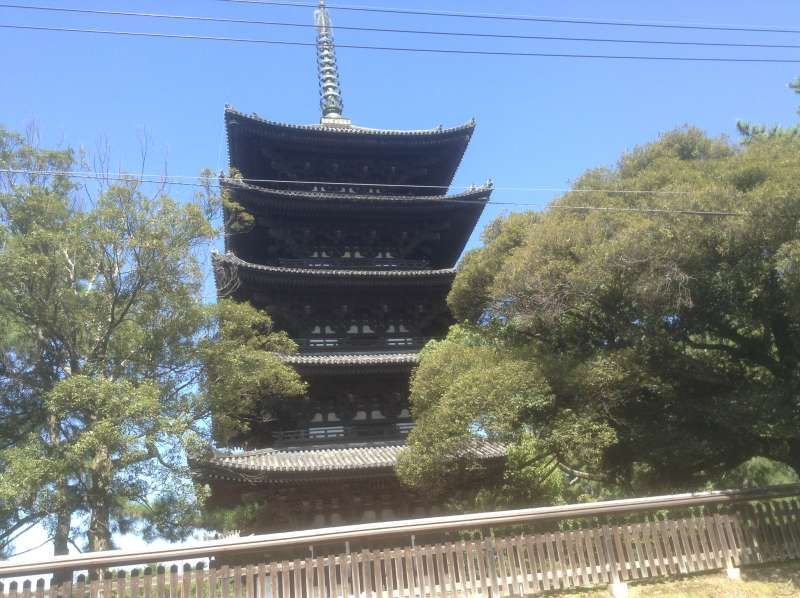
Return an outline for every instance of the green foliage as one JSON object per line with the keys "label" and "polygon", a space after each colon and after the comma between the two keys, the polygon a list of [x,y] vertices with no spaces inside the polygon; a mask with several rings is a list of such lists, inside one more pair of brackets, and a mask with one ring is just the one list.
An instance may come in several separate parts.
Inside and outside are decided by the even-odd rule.
{"label": "green foliage", "polygon": [[[0,547],[6,549],[14,533],[40,520],[52,529],[57,552],[63,552],[69,539],[86,536],[91,549],[110,548],[113,533],[136,529],[148,536],[182,537],[195,526],[205,490],[193,488],[185,452],[210,445],[209,417],[215,413],[224,424],[222,438],[248,425],[241,416],[265,398],[302,396],[304,383],[274,355],[296,350],[287,336],[273,331],[270,318],[251,307],[224,301],[210,307],[200,301],[204,277],[198,254],[205,255],[217,232],[210,219],[219,213],[223,200],[206,189],[194,202],[180,203],[160,191],[150,197],[136,177],[90,189],[79,189],[67,176],[7,173],[0,181],[0,520],[4,521]],[[78,169],[73,152],[40,150],[25,138],[0,129],[0,167],[39,171]]]}
{"label": "green foliage", "polygon": [[508,216],[508,218],[491,223],[483,232],[484,248],[477,250],[472,250],[465,255],[461,263],[459,276],[455,279],[448,298],[450,308],[459,320],[477,321],[481,316],[489,303],[488,290],[495,274],[506,256],[523,243],[525,238],[530,232],[540,217],[534,213],[516,213]]}
{"label": "green foliage", "polygon": [[[737,128],[742,136],[745,143],[758,138],[781,136],[797,136],[800,132],[800,126],[785,128],[777,126],[765,126],[743,121],[737,122]],[[800,76],[788,85],[795,93],[800,94]],[[800,115],[800,109],[796,112]]]}
{"label": "green foliage", "polygon": [[248,432],[252,424],[271,417],[272,399],[279,401],[288,398],[299,398],[305,394],[305,384],[294,370],[284,366],[278,357],[296,352],[296,344],[283,332],[274,332],[271,318],[264,312],[256,310],[249,305],[223,299],[216,306],[216,328],[219,332],[218,336],[203,341],[198,345],[205,365],[204,387],[207,391],[208,404],[214,415],[215,432],[218,438],[225,440]]}
{"label": "green foliage", "polygon": [[430,343],[423,352],[422,365],[414,374],[411,399],[417,424],[409,437],[410,450],[401,455],[398,470],[402,478],[411,484],[425,487],[431,491],[444,490],[457,472],[453,465],[470,445],[469,440],[475,436],[502,441],[509,440],[526,420],[545,416],[552,403],[552,397],[537,368],[523,355],[513,355],[485,341],[482,336],[456,326],[444,341]]}
{"label": "green foliage", "polygon": [[713,485],[720,488],[751,488],[787,484],[795,484],[800,483],[800,478],[794,468],[784,463],[779,462],[763,457],[755,456],[722,475]]}
{"label": "green foliage", "polygon": [[[530,499],[659,491],[701,487],[757,456],[800,467],[800,178],[800,136],[786,134],[751,137],[740,147],[723,138],[709,138],[697,129],[681,128],[624,155],[615,168],[589,170],[574,185],[595,192],[568,192],[542,214],[503,217],[489,227],[484,247],[468,254],[447,301],[462,324],[444,341],[427,347],[412,382],[412,409],[419,422],[400,471],[410,484],[423,485],[444,477],[454,449],[475,436],[497,437],[511,444],[506,480],[520,480],[531,489]],[[654,209],[732,212],[734,217],[639,211]],[[532,441],[537,450],[520,461],[517,450]],[[569,209],[587,204],[616,211]],[[508,488],[509,501],[522,496]]]}

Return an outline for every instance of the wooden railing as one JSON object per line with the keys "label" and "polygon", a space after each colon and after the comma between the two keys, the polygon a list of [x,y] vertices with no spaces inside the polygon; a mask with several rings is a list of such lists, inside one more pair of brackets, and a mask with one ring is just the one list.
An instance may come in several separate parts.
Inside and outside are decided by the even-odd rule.
{"label": "wooden railing", "polygon": [[286,259],[278,259],[279,266],[292,268],[339,269],[353,270],[360,269],[388,269],[411,270],[425,270],[430,269],[430,263],[426,260],[417,260],[398,258],[344,258],[318,257],[316,258]]}
{"label": "wooden railing", "polygon": [[399,333],[395,335],[351,335],[335,336],[299,337],[293,338],[302,350],[316,349],[321,351],[335,349],[342,351],[347,350],[380,350],[420,348],[430,339],[425,337],[408,336]]}
{"label": "wooden railing", "polygon": [[414,424],[410,422],[399,422],[401,423],[347,425],[324,427],[316,427],[310,429],[283,430],[272,432],[274,446],[283,446],[287,444],[304,443],[315,443],[329,441],[356,440],[366,438],[400,439],[407,436]]}
{"label": "wooden railing", "polygon": [[[655,577],[671,576],[800,558],[800,485],[753,490],[698,493],[369,524],[247,537],[148,551],[91,553],[23,564],[0,563],[0,578],[60,574],[65,581],[51,586],[45,578],[4,584],[0,595],[23,597],[89,596],[107,598],[173,596],[189,597],[364,598],[415,596],[521,596],[560,589],[581,588]],[[442,540],[444,534],[497,527],[506,528],[477,538]],[[438,534],[439,541],[415,542],[416,537]],[[354,544],[367,541],[373,546],[352,550]],[[295,549],[294,556],[277,558],[276,552],[287,554]],[[341,550],[323,549],[337,543]],[[323,554],[306,552],[314,546]],[[168,563],[183,560],[183,566]]]}

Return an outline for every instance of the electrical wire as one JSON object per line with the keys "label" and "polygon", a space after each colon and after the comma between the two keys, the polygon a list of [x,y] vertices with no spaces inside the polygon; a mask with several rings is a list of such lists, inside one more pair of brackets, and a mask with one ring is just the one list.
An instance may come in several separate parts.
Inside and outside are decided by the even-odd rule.
{"label": "electrical wire", "polygon": [[[179,179],[201,181],[207,181],[208,177],[196,175],[131,174],[117,174],[106,172],[86,171],[45,170],[4,168],[0,168],[0,172],[11,174],[28,174],[48,176],[76,176],[89,175],[100,178],[124,177],[127,181],[132,178],[143,179],[155,179],[147,182],[160,182],[164,180]],[[407,189],[470,190],[476,186],[394,184],[375,182],[325,181],[246,178],[238,178],[234,181],[251,183],[291,184],[368,187],[400,188]],[[583,193],[608,192],[627,194],[690,195],[692,191],[668,190],[627,189],[615,190],[604,189],[549,187],[543,186],[539,187],[529,186],[504,187],[492,186],[492,190],[535,192],[579,192]]]}
{"label": "electrical wire", "polygon": [[[474,55],[491,56],[590,59],[625,60],[673,62],[736,63],[800,64],[800,58],[758,58],[675,56],[621,55],[578,53],[528,52],[450,49],[346,44],[336,44],[337,48],[415,53],[427,53],[457,55]],[[230,42],[305,47],[316,47],[317,43],[277,40],[201,35],[160,33],[96,29],[37,26],[13,24],[0,24],[0,28],[5,29],[54,32],[82,33],[133,37]]]}
{"label": "electrical wire", "polygon": [[[741,25],[664,22],[641,22],[625,20],[616,20],[589,18],[578,18],[555,16],[515,15],[496,13],[476,13],[452,11],[437,11],[422,9],[409,9],[405,8],[326,4],[326,8],[333,10],[393,14],[458,18],[529,22],[542,22],[587,25],[693,30],[774,33],[800,33],[800,29],[769,26],[759,27],[748,27]],[[235,4],[300,7],[315,8],[319,7],[317,3],[273,0],[216,0],[214,1]]]}
{"label": "electrical wire", "polygon": [[[209,186],[220,189],[221,185],[199,176],[171,176],[140,174],[130,175],[99,172],[64,171],[0,168],[0,172],[11,174],[27,174],[45,176],[61,176],[94,180],[107,180],[127,182],[140,181],[144,183],[174,185],[205,188]],[[619,207],[549,205],[552,209],[580,211],[619,212],[707,216],[750,216],[745,212],[718,210],[709,210]],[[690,195],[691,191],[649,190],[579,189],[543,187],[498,187],[494,190],[554,191],[568,193],[604,193]],[[260,182],[327,185],[332,186],[359,186],[364,185],[388,187],[447,189],[449,187],[420,185],[387,185],[376,183],[342,183],[287,180],[243,179],[250,182]],[[485,203],[491,205],[526,207],[542,207],[541,202],[510,202],[490,200]],[[464,203],[475,205],[474,201],[452,198],[431,196],[431,200],[446,203]],[[171,179],[183,179],[206,180],[206,183],[196,182],[176,181]]]}
{"label": "electrical wire", "polygon": [[[756,43],[687,41],[636,39],[534,35],[426,30],[338,25],[335,30],[366,32],[454,37],[554,41],[679,46],[749,48],[778,49],[800,49],[800,44],[778,44]],[[86,14],[106,16],[117,16],[220,23],[315,29],[316,25],[309,23],[301,23],[280,21],[159,13],[104,10],[0,3],[0,8],[16,9],[73,14]]]}

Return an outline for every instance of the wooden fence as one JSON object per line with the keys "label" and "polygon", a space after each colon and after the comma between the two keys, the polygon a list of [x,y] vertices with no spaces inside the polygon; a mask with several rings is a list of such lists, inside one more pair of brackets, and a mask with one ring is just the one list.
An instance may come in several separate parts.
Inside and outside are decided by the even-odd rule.
{"label": "wooden fence", "polygon": [[[49,597],[145,598],[166,597],[375,598],[442,596],[525,596],[556,590],[599,586],[642,579],[685,575],[740,566],[800,559],[800,503],[795,495],[775,498],[766,495],[762,500],[693,503],[681,502],[677,517],[640,506],[633,510],[614,512],[618,522],[599,524],[596,517],[587,515],[588,521],[545,518],[547,531],[490,536],[480,539],[408,545],[394,548],[367,549],[287,560],[253,560],[253,564],[209,566],[209,558],[193,565],[127,568],[75,575],[68,581],[50,586],[44,578],[31,582],[5,584],[0,595],[18,598]],[[0,566],[0,576],[27,571],[24,566]],[[358,539],[358,531],[337,533],[343,538]],[[419,527],[442,518],[414,521]],[[541,521],[530,508],[531,520],[541,526]],[[66,570],[60,564],[52,570]]]}

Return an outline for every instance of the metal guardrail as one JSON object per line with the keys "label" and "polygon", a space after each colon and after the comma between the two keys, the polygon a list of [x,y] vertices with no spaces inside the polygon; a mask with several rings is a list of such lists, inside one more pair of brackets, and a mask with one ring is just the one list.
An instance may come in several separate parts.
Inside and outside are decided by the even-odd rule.
{"label": "metal guardrail", "polygon": [[211,556],[242,554],[260,551],[334,542],[345,542],[375,538],[389,538],[439,531],[451,531],[535,522],[584,518],[603,515],[631,513],[719,504],[776,499],[800,495],[800,484],[745,490],[730,490],[690,493],[556,506],[415,519],[324,528],[203,542],[184,546],[145,550],[86,553],[24,563],[0,563],[0,578],[134,565],[146,563],[199,559]]}

